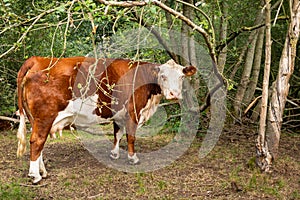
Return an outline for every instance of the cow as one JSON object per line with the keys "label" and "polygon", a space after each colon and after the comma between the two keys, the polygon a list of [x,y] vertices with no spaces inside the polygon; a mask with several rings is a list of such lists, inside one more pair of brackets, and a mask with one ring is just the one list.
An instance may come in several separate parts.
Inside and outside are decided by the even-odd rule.
{"label": "cow", "polygon": [[182,99],[182,86],[183,78],[187,76],[191,76],[196,73],[197,69],[193,66],[184,67],[170,60],[164,64],[157,64],[146,62],[134,61],[126,59],[119,59],[103,58],[99,59],[84,57],[56,58],[50,58],[34,56],[25,61],[18,73],[17,82],[18,104],[20,115],[20,123],[17,134],[18,142],[17,157],[22,156],[26,150],[26,133],[25,116],[27,116],[32,126],[32,132],[30,138],[30,163],[28,176],[32,177],[34,185],[39,182],[48,175],[43,160],[42,151],[48,135],[65,126],[72,124],[85,127],[102,122],[104,120],[110,120],[113,122],[114,134],[114,141],[113,148],[110,155],[111,159],[118,159],[120,155],[119,150],[119,143],[124,133],[126,133],[127,141],[128,160],[132,164],[137,164],[139,160],[134,149],[135,135],[136,129],[142,125],[153,115],[157,108],[160,101],[163,97],[170,100],[175,100]]}

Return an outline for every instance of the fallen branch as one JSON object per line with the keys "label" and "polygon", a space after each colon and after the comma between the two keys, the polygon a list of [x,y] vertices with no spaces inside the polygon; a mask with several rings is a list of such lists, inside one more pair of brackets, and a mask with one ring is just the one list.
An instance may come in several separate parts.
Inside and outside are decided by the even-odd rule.
{"label": "fallen branch", "polygon": [[0,116],[1,121],[2,120],[11,121],[15,123],[19,123],[21,121],[18,119],[4,116]]}

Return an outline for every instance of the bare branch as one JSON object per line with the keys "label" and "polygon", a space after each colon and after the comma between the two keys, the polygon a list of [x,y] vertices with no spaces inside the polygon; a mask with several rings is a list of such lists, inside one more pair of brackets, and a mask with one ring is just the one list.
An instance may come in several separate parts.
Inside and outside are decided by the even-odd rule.
{"label": "bare branch", "polygon": [[20,121],[21,120],[9,117],[4,116],[0,116],[0,119],[3,120],[7,121],[11,121],[15,123],[19,123]]}
{"label": "bare branch", "polygon": [[205,14],[202,10],[195,6],[191,4],[181,0],[176,0],[176,1],[191,7],[196,10],[200,12],[205,18],[208,22],[211,28],[212,34],[212,38],[214,42],[215,40],[215,35],[214,28],[212,22],[206,13]]}
{"label": "bare branch", "polygon": [[127,7],[143,6],[147,5],[147,2],[145,1],[128,1],[120,2],[114,1],[98,0],[99,2],[104,4],[107,5],[112,6]]}
{"label": "bare branch", "polygon": [[177,60],[176,55],[172,52],[170,50],[168,46],[165,42],[164,40],[159,33],[160,32],[157,32],[154,28],[154,27],[147,23],[135,13],[134,12],[135,17],[137,20],[139,22],[149,30],[156,38],[160,44],[161,44],[168,54],[173,60]]}

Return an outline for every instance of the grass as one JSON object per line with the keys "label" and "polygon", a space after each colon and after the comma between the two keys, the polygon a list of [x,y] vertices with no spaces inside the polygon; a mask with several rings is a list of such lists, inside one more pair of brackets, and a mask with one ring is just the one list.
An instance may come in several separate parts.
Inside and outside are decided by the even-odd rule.
{"label": "grass", "polygon": [[0,182],[0,199],[11,200],[18,200],[33,199],[35,193],[28,188],[20,186],[17,182],[7,183]]}

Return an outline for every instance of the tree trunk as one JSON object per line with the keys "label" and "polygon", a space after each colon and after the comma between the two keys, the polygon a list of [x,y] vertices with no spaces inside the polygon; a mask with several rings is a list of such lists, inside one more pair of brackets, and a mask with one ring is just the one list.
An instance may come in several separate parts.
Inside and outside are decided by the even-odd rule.
{"label": "tree trunk", "polygon": [[230,77],[229,75],[230,80],[234,80],[235,75],[238,70],[240,67],[243,61],[247,50],[247,46],[252,42],[248,40],[248,42],[243,47],[239,56],[238,61],[234,66],[232,72],[231,70]]}
{"label": "tree trunk", "polygon": [[[172,16],[169,12],[165,11],[165,15],[168,29],[170,30],[169,33],[170,44],[169,45],[171,51],[176,54],[175,62],[178,63],[179,63],[180,58],[179,60],[178,51],[179,53],[178,45],[177,45],[179,41],[177,40],[180,38],[176,38],[174,32],[172,31],[172,27],[174,22]],[[170,3],[168,3],[169,1],[164,0],[163,2],[170,7],[171,7]]]}
{"label": "tree trunk", "polygon": [[240,119],[241,118],[242,102],[247,87],[250,80],[249,80],[252,68],[253,60],[254,56],[255,46],[257,39],[257,32],[255,31],[253,31],[249,37],[249,40],[251,40],[246,56],[246,59],[243,72],[241,77],[239,87],[238,85],[237,92],[235,97],[234,106],[234,113],[236,117]]}
{"label": "tree trunk", "polygon": [[253,98],[255,93],[255,89],[256,89],[259,76],[261,65],[262,52],[264,39],[264,32],[265,28],[263,27],[258,30],[258,34],[256,46],[255,51],[255,56],[253,64],[253,68],[252,71],[249,85],[246,90],[243,102],[246,106],[247,105],[251,102]]}
{"label": "tree trunk", "polygon": [[[190,40],[190,35],[191,30],[189,26],[186,23],[182,22],[181,31],[181,48],[182,58],[181,63],[182,65],[186,65],[190,64],[190,55],[189,57],[190,51],[195,51],[195,49],[191,50],[189,46]],[[191,14],[192,11],[193,13],[193,9],[191,7],[184,4],[183,5],[183,15],[187,17],[188,18],[190,18]],[[184,2],[188,3],[193,4],[193,0],[187,0]],[[190,19],[190,20],[194,21],[191,19]]]}
{"label": "tree trunk", "polygon": [[296,47],[298,40],[299,36],[300,20],[300,9],[299,0],[290,0],[290,11],[291,19],[282,54],[280,59],[278,77],[272,85],[271,99],[268,107],[267,124],[265,132],[263,127],[259,134],[257,148],[257,163],[260,168],[265,171],[269,171],[273,160],[277,158],[282,122],[282,118],[287,96],[289,91],[289,81],[294,69],[294,65],[296,53]]}
{"label": "tree trunk", "polygon": [[257,149],[257,158],[256,162],[259,166],[262,169],[269,165],[269,164],[264,162],[261,158],[266,157],[268,162],[271,157],[268,150],[268,146],[266,142],[265,136],[266,124],[267,111],[268,97],[269,77],[270,73],[271,57],[271,19],[270,4],[270,0],[265,0],[266,6],[265,4],[265,9],[266,37],[265,58],[265,65],[263,83],[263,87],[261,105],[260,119],[259,130],[256,147]]}
{"label": "tree trunk", "polygon": [[[245,92],[247,88],[250,81],[250,73],[251,75],[253,61],[256,44],[258,33],[257,29],[254,31],[250,33],[249,39],[251,42],[248,49],[246,56],[246,59],[240,83],[237,89],[237,92],[235,97],[235,101],[233,106],[234,108],[234,112],[236,117],[239,118],[241,117],[242,103],[243,100],[245,95]],[[254,25],[256,25],[260,24],[263,20],[263,14],[260,9],[257,14],[257,16]]]}
{"label": "tree trunk", "polygon": [[[220,24],[220,36],[219,41],[223,41],[226,40],[227,34],[227,27],[228,23],[227,19],[228,11],[228,6],[226,1],[221,1],[221,5],[222,13]],[[219,55],[218,58],[218,70],[222,75],[225,66],[227,54],[227,44],[222,50]]]}

